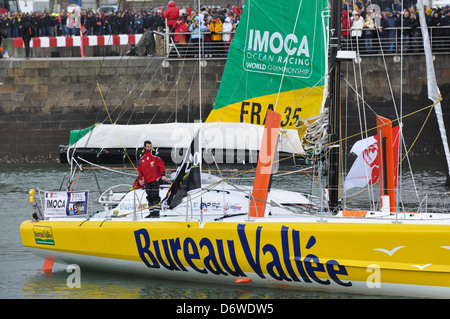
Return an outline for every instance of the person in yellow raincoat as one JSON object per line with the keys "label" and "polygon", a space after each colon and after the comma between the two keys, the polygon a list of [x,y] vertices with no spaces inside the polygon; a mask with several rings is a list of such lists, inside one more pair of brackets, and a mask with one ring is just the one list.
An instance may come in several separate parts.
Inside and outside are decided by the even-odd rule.
{"label": "person in yellow raincoat", "polygon": [[212,48],[212,52],[216,54],[214,55],[222,54],[223,52],[222,34],[221,33],[223,29],[223,25],[221,20],[218,16],[217,14],[214,14],[211,22],[209,25],[209,29],[211,33]]}

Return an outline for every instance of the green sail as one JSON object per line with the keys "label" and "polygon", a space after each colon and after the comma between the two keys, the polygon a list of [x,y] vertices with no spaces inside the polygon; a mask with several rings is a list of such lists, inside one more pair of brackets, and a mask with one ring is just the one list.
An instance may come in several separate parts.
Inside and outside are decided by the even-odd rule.
{"label": "green sail", "polygon": [[281,128],[294,128],[297,120],[314,118],[320,113],[324,92],[326,68],[326,57],[328,16],[327,1],[295,0],[283,1],[249,0],[246,4],[235,36],[232,41],[227,62],[214,106],[206,122],[242,122],[263,125],[267,110],[271,109],[282,114]]}

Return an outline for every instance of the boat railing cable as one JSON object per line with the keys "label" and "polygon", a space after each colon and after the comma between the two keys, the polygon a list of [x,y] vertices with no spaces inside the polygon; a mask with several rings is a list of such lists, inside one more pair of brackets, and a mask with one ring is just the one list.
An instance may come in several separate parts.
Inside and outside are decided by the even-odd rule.
{"label": "boat railing cable", "polygon": [[86,160],[87,159],[80,158],[78,159],[94,167],[102,168],[102,169],[116,173],[124,175],[131,176],[135,177],[137,175],[135,174],[134,174],[123,172],[116,170],[103,166],[96,164]]}

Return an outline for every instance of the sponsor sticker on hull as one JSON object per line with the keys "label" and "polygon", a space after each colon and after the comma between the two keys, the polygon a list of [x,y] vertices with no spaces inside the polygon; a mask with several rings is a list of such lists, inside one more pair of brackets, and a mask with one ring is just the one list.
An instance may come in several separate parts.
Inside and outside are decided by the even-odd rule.
{"label": "sponsor sticker on hull", "polygon": [[48,226],[34,226],[33,228],[33,232],[36,244],[49,245],[55,245],[54,238],[52,230],[52,227]]}

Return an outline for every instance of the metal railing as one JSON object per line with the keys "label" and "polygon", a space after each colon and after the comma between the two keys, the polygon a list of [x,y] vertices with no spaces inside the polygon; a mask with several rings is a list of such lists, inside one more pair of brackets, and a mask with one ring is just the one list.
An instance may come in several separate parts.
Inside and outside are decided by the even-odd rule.
{"label": "metal railing", "polygon": [[[397,55],[401,53],[408,55],[412,55],[424,52],[423,45],[423,39],[420,28],[409,28],[403,28],[403,32],[400,28],[385,28],[381,33],[377,30],[368,28],[343,30],[343,32],[349,32],[350,34],[358,32],[362,33],[361,37],[353,36],[342,36],[342,50],[348,50],[358,52],[360,56],[378,56],[382,53],[386,55]],[[431,48],[433,54],[445,54],[450,52],[450,27],[428,27],[428,31],[430,40]]]}
{"label": "metal railing", "polygon": [[[423,39],[421,33],[420,28],[403,28],[403,32],[398,28],[385,28],[381,33],[374,29],[365,28],[360,30],[355,29],[343,30],[343,32],[348,31],[349,34],[356,31],[363,33],[360,37],[342,36],[342,50],[348,50],[357,51],[360,56],[380,56],[382,52],[386,55],[397,55],[401,53],[411,55],[423,53]],[[164,56],[168,59],[177,59],[181,58],[186,59],[227,59],[230,42],[218,41],[213,41],[209,40],[211,33],[207,32],[200,33],[201,37],[197,40],[192,37],[193,33],[186,32],[184,33],[164,33]],[[443,54],[450,53],[450,26],[442,27],[428,27],[428,30],[433,54]],[[234,36],[234,32],[230,32],[231,38]],[[371,34],[366,34],[368,30]],[[220,33],[223,35],[228,33]]]}
{"label": "metal railing", "polygon": [[[197,36],[198,33],[185,32],[183,33],[164,33],[164,54],[167,59],[176,59],[180,58],[187,59],[197,59],[201,58],[206,59],[227,59],[228,55],[228,52],[231,41],[212,41],[210,32],[200,32],[200,38],[193,37],[193,35]],[[230,39],[234,36],[234,32],[221,32],[221,36],[230,35]]]}

